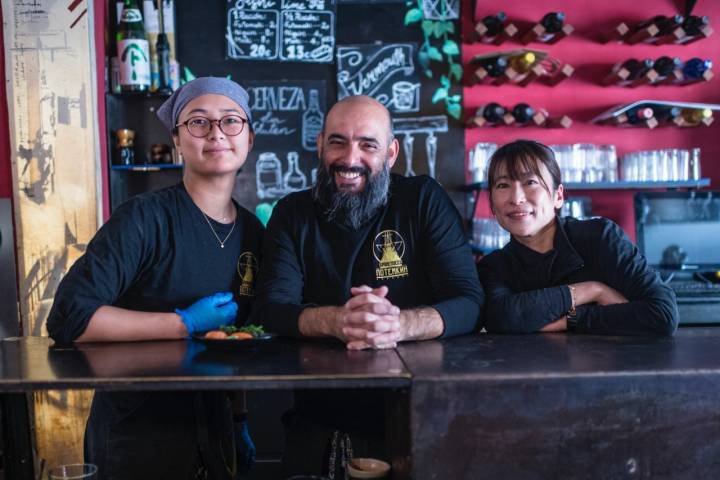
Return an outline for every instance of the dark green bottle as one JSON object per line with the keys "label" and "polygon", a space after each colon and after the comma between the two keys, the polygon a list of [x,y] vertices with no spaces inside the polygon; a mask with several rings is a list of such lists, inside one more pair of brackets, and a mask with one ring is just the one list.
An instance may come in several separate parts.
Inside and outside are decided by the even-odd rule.
{"label": "dark green bottle", "polygon": [[149,47],[144,28],[141,12],[136,0],[125,0],[116,36],[119,68],[119,82],[121,92],[143,92],[149,90],[151,82]]}

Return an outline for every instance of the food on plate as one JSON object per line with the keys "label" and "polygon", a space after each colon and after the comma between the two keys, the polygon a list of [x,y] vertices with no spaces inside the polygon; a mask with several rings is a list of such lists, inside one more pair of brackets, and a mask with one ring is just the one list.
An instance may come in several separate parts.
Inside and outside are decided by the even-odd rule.
{"label": "food on plate", "polygon": [[222,339],[226,339],[228,336],[225,332],[218,330],[212,330],[214,331],[210,331],[205,334],[204,338],[209,339],[218,340]]}
{"label": "food on plate", "polygon": [[246,340],[256,338],[265,335],[263,327],[251,324],[242,327],[238,327],[230,325],[221,327],[217,330],[207,332],[204,336],[205,339],[218,340]]}

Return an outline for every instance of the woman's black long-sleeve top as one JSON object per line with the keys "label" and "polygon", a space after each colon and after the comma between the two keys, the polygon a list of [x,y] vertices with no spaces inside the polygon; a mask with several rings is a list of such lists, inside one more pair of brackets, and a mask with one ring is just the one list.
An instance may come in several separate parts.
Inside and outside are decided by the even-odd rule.
{"label": "woman's black long-sleeve top", "polygon": [[582,221],[567,217],[558,218],[553,250],[543,254],[533,251],[513,239],[502,249],[485,256],[477,268],[486,294],[486,330],[496,333],[525,333],[534,332],[566,315],[573,305],[568,284],[589,281],[599,281],[615,289],[628,299],[628,303],[603,306],[595,304],[588,304],[577,307],[575,332],[597,334],[632,335],[673,335],[678,323],[678,312],[674,293],[647,264],[646,260],[617,224],[602,218]]}

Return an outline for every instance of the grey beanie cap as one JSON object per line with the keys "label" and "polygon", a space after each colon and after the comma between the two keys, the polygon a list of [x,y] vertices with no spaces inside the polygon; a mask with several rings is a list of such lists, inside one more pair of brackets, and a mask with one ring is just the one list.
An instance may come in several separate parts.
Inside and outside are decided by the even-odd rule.
{"label": "grey beanie cap", "polygon": [[156,112],[158,117],[165,126],[171,131],[176,126],[178,118],[183,108],[191,101],[200,96],[208,94],[216,94],[226,96],[235,102],[240,106],[247,116],[249,123],[252,124],[251,112],[248,105],[249,96],[246,90],[235,82],[226,78],[218,77],[200,77],[186,83],[176,90],[161,106]]}

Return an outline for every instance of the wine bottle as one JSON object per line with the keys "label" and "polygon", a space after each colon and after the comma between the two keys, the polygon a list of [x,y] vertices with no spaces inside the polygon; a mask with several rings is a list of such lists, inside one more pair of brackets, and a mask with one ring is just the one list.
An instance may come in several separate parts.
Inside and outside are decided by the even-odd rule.
{"label": "wine bottle", "polygon": [[508,57],[508,64],[516,73],[523,74],[528,72],[536,61],[536,57],[535,53],[529,51],[521,54]]}
{"label": "wine bottle", "polygon": [[712,68],[712,61],[708,59],[706,60],[696,57],[694,57],[685,62],[682,68],[682,72],[686,80],[692,81],[701,79],[706,71]]}
{"label": "wine bottle", "polygon": [[641,107],[643,106],[630,109],[625,114],[627,118],[627,123],[631,125],[635,125],[646,122],[654,117],[654,112],[652,108],[648,107]]}
{"label": "wine bottle", "polygon": [[673,122],[675,118],[679,117],[681,113],[681,108],[674,106],[670,106],[658,105],[653,107],[653,116],[660,124],[669,123]]}
{"label": "wine bottle", "polygon": [[527,124],[532,118],[535,113],[534,109],[526,103],[517,103],[513,108],[511,112],[515,122],[521,125]]}
{"label": "wine bottle", "polygon": [[558,33],[562,29],[565,19],[565,14],[562,12],[550,12],[544,15],[540,23],[545,29],[546,33]]}
{"label": "wine bottle", "polygon": [[125,92],[143,92],[149,89],[151,83],[149,45],[145,35],[141,12],[135,0],[125,0],[122,14],[116,36],[119,65],[119,75],[120,91]]}
{"label": "wine bottle", "polygon": [[708,25],[710,21],[708,16],[699,16],[689,15],[685,20],[682,25],[683,29],[684,29],[687,36],[690,37],[696,36],[701,34],[704,27]]}
{"label": "wine bottle", "polygon": [[487,123],[495,125],[501,122],[506,112],[505,108],[496,102],[492,102],[485,105],[479,109],[476,115],[482,117]]}
{"label": "wine bottle", "polygon": [[565,14],[562,12],[549,12],[543,16],[540,22],[544,30],[544,34],[537,36],[537,41],[542,42],[548,42],[554,38],[562,30],[565,19]]}
{"label": "wine bottle", "polygon": [[491,58],[485,59],[481,64],[491,78],[498,78],[505,74],[508,64],[507,59],[502,56],[497,56]]}
{"label": "wine bottle", "polygon": [[477,30],[480,35],[480,38],[483,43],[492,43],[498,35],[502,33],[504,24],[507,17],[505,13],[501,11],[494,15],[489,15],[481,19],[482,27]]}
{"label": "wine bottle", "polygon": [[667,77],[669,75],[675,70],[681,67],[682,63],[678,57],[660,56],[653,64],[653,69],[659,76],[661,78]]}
{"label": "wine bottle", "polygon": [[704,123],[708,123],[708,119],[713,119],[713,113],[711,109],[707,108],[683,108],[680,112],[680,118],[682,118],[682,122],[678,123],[682,126],[697,126]]}
{"label": "wine bottle", "polygon": [[682,15],[677,14],[669,17],[665,17],[661,20],[655,23],[659,30],[657,37],[662,37],[670,34],[679,27],[681,27],[685,19]]}

